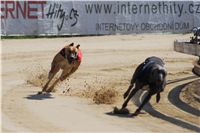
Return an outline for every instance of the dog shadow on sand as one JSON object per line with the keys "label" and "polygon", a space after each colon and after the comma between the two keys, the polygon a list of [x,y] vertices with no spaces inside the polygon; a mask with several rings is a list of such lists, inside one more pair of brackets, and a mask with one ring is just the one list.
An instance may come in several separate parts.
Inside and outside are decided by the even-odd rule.
{"label": "dog shadow on sand", "polygon": [[54,97],[49,93],[40,94],[36,93],[37,94],[33,94],[26,96],[28,97],[24,97],[30,100],[41,100],[50,99],[54,99]]}
{"label": "dog shadow on sand", "polygon": [[[181,119],[178,119],[172,116],[166,115],[163,113],[162,113],[155,109],[153,107],[150,103],[147,103],[145,107],[143,109],[152,116],[153,116],[157,118],[161,119],[165,121],[173,124],[180,127],[190,130],[197,132],[199,132],[200,131],[200,127],[197,126],[193,124],[188,122]],[[137,103],[137,107],[139,104],[141,103]],[[144,98],[145,96],[143,95],[142,97]]]}
{"label": "dog shadow on sand", "polygon": [[[143,110],[152,116],[157,118],[173,124],[180,127],[196,132],[198,132],[200,131],[200,127],[196,125],[180,119],[174,118],[173,116],[165,115],[165,114],[160,112],[154,108],[153,107],[150,103],[147,103],[143,108]],[[148,93],[146,92],[148,91],[144,91],[140,90],[141,91],[138,91],[132,99],[132,102],[137,106],[139,106]],[[113,112],[109,112],[105,114],[107,114],[107,115],[120,117],[129,118],[135,118],[133,117],[129,114],[114,114]],[[173,96],[176,98],[177,95],[178,97],[180,92],[179,90],[177,94],[176,92],[176,96],[174,94]],[[197,77],[189,77],[189,79],[194,79]],[[172,89],[172,91],[177,88],[178,87],[176,87]],[[170,102],[171,101],[170,98],[169,98],[170,96],[169,97],[168,97]],[[178,82],[180,81],[176,81],[174,82]],[[169,95],[172,95],[170,93]],[[184,110],[183,107],[182,110]],[[188,112],[190,111],[185,111]],[[184,80],[186,80],[185,78]],[[182,79],[181,81],[183,81]]]}

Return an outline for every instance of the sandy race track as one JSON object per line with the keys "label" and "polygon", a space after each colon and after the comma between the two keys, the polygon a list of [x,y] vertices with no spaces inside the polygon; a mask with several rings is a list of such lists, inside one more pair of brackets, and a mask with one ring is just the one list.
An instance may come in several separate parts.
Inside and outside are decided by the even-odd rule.
{"label": "sandy race track", "polygon": [[[179,53],[173,51],[173,41],[176,39],[187,39],[191,35],[173,34],[143,34],[139,35],[125,35],[90,37],[54,38],[49,39],[44,38],[36,39],[10,39],[2,40],[2,132],[76,132],[80,131],[85,132],[112,132],[170,132],[200,132],[199,121],[199,110],[192,107],[184,108],[184,102],[179,99],[180,88],[185,84],[198,79],[191,72],[193,60],[197,59],[196,57]],[[114,106],[120,107],[123,101],[122,95],[128,87],[131,78],[136,66],[140,63],[147,57],[154,55],[164,58],[168,72],[167,80],[171,83],[165,88],[165,92],[161,96],[160,104],[156,104],[155,97],[152,98],[150,104],[146,105],[142,114],[133,118],[126,115],[112,115],[112,111]],[[66,44],[71,42],[80,43],[83,53],[83,61],[78,71],[73,74],[70,78],[56,87],[56,92],[49,95],[37,95],[47,78],[47,73],[50,68],[50,64],[55,54]],[[93,100],[95,92],[100,89],[106,89],[113,90],[118,93],[114,100],[111,104],[96,104]],[[137,106],[131,101],[128,106],[132,114]]]}

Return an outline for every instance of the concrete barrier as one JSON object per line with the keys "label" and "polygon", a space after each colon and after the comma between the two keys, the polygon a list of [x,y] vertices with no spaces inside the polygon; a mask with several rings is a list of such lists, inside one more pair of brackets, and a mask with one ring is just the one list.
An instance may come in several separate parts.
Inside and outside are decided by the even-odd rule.
{"label": "concrete barrier", "polygon": [[188,43],[190,42],[185,42],[175,41],[174,44],[174,49],[175,51],[187,54],[198,56],[200,56],[200,45],[194,44]]}
{"label": "concrete barrier", "polygon": [[[174,42],[174,50],[177,52],[179,52],[192,55],[197,56],[199,57],[199,61],[200,61],[200,45],[196,44],[192,44],[188,42],[182,42],[177,40],[175,41]],[[194,61],[193,63],[194,67],[193,70],[192,70],[195,75],[200,76],[200,65],[198,61]]]}
{"label": "concrete barrier", "polygon": [[199,66],[198,61],[196,61],[192,64],[194,65],[193,72],[195,74],[198,76],[200,76],[200,64]]}

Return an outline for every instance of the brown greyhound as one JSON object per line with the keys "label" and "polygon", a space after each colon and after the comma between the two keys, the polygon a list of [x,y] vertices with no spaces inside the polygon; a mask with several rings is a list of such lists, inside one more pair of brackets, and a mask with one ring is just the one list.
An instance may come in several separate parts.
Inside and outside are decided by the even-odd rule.
{"label": "brown greyhound", "polygon": [[[48,80],[44,87],[43,87],[42,91],[37,94],[41,94],[43,92],[52,92],[54,88],[57,83],[64,80],[68,77],[78,69],[81,63],[82,59],[82,53],[80,47],[80,45],[74,46],[74,43],[72,43],[66,46],[57,53],[54,58],[51,64],[51,70],[49,72],[48,76]],[[63,70],[61,76],[53,83],[51,87],[48,88],[48,86],[49,84],[56,74],[61,68]]]}

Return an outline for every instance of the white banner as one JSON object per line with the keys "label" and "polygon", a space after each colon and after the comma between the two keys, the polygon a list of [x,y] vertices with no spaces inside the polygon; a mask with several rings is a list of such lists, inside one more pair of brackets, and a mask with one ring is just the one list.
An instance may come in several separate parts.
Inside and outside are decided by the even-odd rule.
{"label": "white banner", "polygon": [[12,1],[1,1],[1,35],[5,36],[8,35],[91,35],[114,34],[148,33],[163,32],[180,33],[189,32],[194,27],[200,26],[200,1]]}

